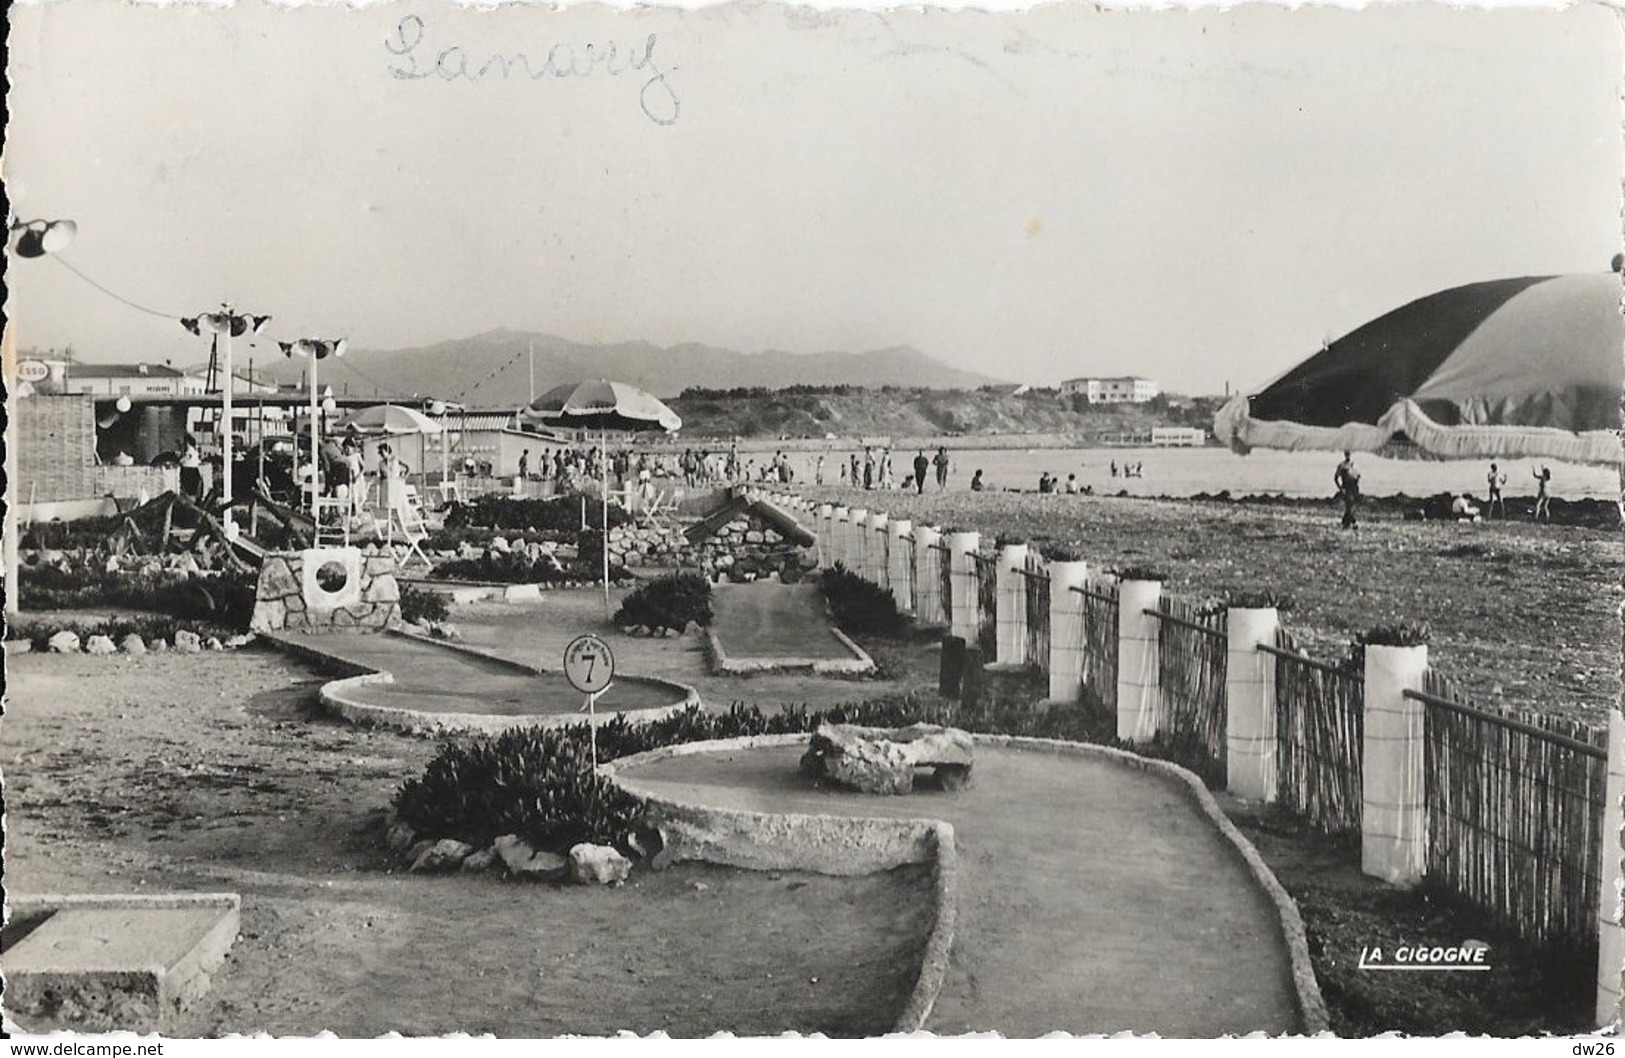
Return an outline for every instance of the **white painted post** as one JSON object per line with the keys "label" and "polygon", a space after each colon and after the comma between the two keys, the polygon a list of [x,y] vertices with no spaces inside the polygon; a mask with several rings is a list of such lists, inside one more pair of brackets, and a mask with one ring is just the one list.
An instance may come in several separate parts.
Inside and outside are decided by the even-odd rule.
{"label": "white painted post", "polygon": [[996,599],[996,611],[995,662],[999,664],[1020,665],[1026,660],[1026,641],[1025,637],[1026,617],[1026,578],[1018,571],[1027,565],[1028,544],[1005,544],[998,550],[995,569]]}
{"label": "white painted post", "polygon": [[1605,792],[1605,809],[1601,826],[1599,924],[1596,1024],[1605,1028],[1621,1018],[1621,980],[1625,962],[1625,932],[1622,928],[1621,903],[1622,854],[1621,831],[1625,823],[1625,719],[1618,708],[1609,712],[1608,731],[1608,759]]}
{"label": "white painted post", "polygon": [[911,567],[909,546],[911,541],[912,522],[907,519],[895,519],[890,522],[890,535],[888,555],[888,580],[891,592],[900,611],[911,614],[916,612],[916,601],[911,590]]}
{"label": "white painted post", "polygon": [[1427,667],[1427,646],[1393,646],[1369,644],[1365,646],[1361,871],[1397,885],[1413,885],[1422,879],[1426,864],[1426,814],[1424,790],[1424,705],[1403,695],[1403,690],[1420,690]]}
{"label": "white painted post", "polygon": [[940,599],[939,581],[936,564],[937,560],[946,561],[944,557],[932,549],[941,543],[940,533],[936,527],[920,525],[913,530],[915,545],[915,567],[917,586],[917,597],[915,601],[916,620],[923,625],[947,624],[947,617],[944,605],[945,600]]}
{"label": "white painted post", "polygon": [[1160,620],[1153,615],[1159,605],[1162,586],[1160,581],[1122,580],[1119,586],[1118,666],[1117,683],[1117,738],[1130,742],[1148,742],[1161,727],[1160,650]]}
{"label": "white painted post", "polygon": [[1070,704],[1081,702],[1084,667],[1083,641],[1086,597],[1071,588],[1086,585],[1089,563],[1082,561],[1054,561],[1049,563],[1050,588],[1049,701]]}
{"label": "white painted post", "polygon": [[869,511],[865,508],[853,508],[850,513],[849,558],[847,564],[849,569],[861,577],[866,577],[866,561]]}
{"label": "white painted post", "polygon": [[978,532],[958,532],[948,534],[951,599],[947,602],[951,634],[964,639],[970,645],[976,644],[978,631],[978,603],[977,576],[973,558],[979,547],[980,537]]}
{"label": "white painted post", "polygon": [[835,523],[832,535],[833,546],[832,565],[838,563],[850,569],[851,565],[848,546],[848,535],[850,520],[850,509],[843,505],[835,507],[834,514]]}
{"label": "white painted post", "polygon": [[1279,620],[1275,607],[1229,607],[1227,616],[1226,727],[1227,789],[1238,798],[1273,803],[1277,795],[1276,658],[1258,649],[1260,645],[1275,646]]}
{"label": "white painted post", "polygon": [[827,567],[833,564],[831,560],[832,552],[832,535],[834,527],[834,508],[832,504],[825,503],[820,505],[817,512],[819,529],[817,553],[820,567]]}
{"label": "white painted post", "polygon": [[870,517],[868,578],[883,589],[889,589],[889,518],[885,513],[875,512]]}

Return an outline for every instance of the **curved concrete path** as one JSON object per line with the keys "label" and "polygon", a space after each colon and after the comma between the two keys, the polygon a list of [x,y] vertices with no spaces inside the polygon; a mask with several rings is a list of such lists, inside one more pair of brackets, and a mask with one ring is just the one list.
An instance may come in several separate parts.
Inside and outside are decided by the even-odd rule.
{"label": "curved concrete path", "polygon": [[813,788],[798,774],[799,745],[720,750],[634,764],[616,773],[655,797],[737,811],[943,820],[955,828],[958,918],[947,976],[926,1027],[942,1035],[991,1030],[1024,1038],[1058,1030],[1080,1033],[1131,1031],[1177,1037],[1206,1037],[1262,1031],[1276,1034],[1303,1030],[1279,913],[1230,842],[1174,780],[1104,757],[1066,755],[978,744],[974,785],[956,793],[921,790],[909,797],[876,797]]}

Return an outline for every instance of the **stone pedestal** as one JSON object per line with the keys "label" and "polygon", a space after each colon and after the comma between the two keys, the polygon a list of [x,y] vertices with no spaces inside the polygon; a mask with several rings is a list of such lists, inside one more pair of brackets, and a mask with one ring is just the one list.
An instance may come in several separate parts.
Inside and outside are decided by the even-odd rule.
{"label": "stone pedestal", "polygon": [[940,593],[939,560],[946,561],[946,557],[934,549],[941,541],[937,528],[923,525],[913,528],[916,589],[914,609],[917,622],[922,625],[943,625],[948,623]]}
{"label": "stone pedestal", "polygon": [[995,627],[995,663],[1018,665],[1026,662],[1026,579],[1020,571],[1027,566],[1028,544],[1006,544],[998,549],[995,568],[996,604]]}
{"label": "stone pedestal", "polygon": [[948,540],[952,596],[948,602],[950,617],[950,632],[972,644],[977,640],[979,619],[978,582],[974,559],[979,545],[979,532],[956,532],[948,535]]}
{"label": "stone pedestal", "polygon": [[1084,642],[1085,597],[1071,588],[1085,586],[1089,565],[1082,561],[1049,562],[1050,590],[1050,630],[1048,699],[1055,702],[1077,703],[1082,701],[1083,679],[1085,667]]}
{"label": "stone pedestal", "polygon": [[901,612],[911,614],[917,610],[912,588],[912,521],[905,519],[895,519],[889,523],[888,583],[894,599]]}

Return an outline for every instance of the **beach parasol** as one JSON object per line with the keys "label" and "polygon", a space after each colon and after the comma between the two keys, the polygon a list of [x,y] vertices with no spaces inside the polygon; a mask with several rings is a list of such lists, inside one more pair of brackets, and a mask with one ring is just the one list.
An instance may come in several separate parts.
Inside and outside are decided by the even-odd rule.
{"label": "beach parasol", "polygon": [[347,415],[336,424],[336,428],[342,430],[354,430],[362,433],[400,435],[416,433],[421,434],[438,434],[443,430],[440,424],[413,408],[389,404],[381,404],[360,409]]}
{"label": "beach parasol", "polygon": [[1448,289],[1413,301],[1332,342],[1255,395],[1233,398],[1215,415],[1215,435],[1241,454],[1253,448],[1376,452],[1407,448],[1435,458],[1540,458],[1613,466],[1621,464],[1621,396],[1625,386],[1625,325],[1620,314],[1621,278],[1615,272],[1503,279]]}
{"label": "beach parasol", "polygon": [[681,428],[682,419],[657,398],[638,387],[623,383],[597,380],[557,386],[536,398],[518,414],[520,423],[600,431],[601,500],[603,511],[603,581],[606,604],[609,586],[608,555],[608,489],[607,432],[673,432]]}

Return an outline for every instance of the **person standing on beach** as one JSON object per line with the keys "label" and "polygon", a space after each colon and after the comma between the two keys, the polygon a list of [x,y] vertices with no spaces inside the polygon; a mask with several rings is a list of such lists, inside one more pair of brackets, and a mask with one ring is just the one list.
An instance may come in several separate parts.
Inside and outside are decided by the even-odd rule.
{"label": "person standing on beach", "polygon": [[1501,514],[1504,519],[1506,514],[1502,492],[1502,487],[1507,482],[1506,474],[1498,472],[1498,465],[1492,462],[1487,477],[1488,500],[1485,513],[1486,518],[1493,517],[1494,511],[1497,504],[1501,506]]}
{"label": "person standing on beach", "polygon": [[1334,475],[1334,482],[1344,506],[1341,526],[1346,529],[1358,529],[1355,511],[1355,505],[1359,495],[1359,484],[1360,476],[1352,461],[1352,454],[1345,450],[1343,460],[1338,466]]}
{"label": "person standing on beach", "polygon": [[866,446],[864,451],[863,474],[863,489],[873,490],[875,482],[875,474],[876,466],[872,447]]}
{"label": "person standing on beach", "polygon": [[944,446],[940,446],[933,460],[936,470],[936,481],[940,492],[944,491],[947,485],[950,465],[950,459]]}
{"label": "person standing on beach", "polygon": [[923,448],[917,449],[917,454],[913,461],[914,479],[918,494],[923,494],[926,482],[927,471],[930,465],[930,461],[924,454]]}
{"label": "person standing on beach", "polygon": [[1548,486],[1552,475],[1548,467],[1542,466],[1540,470],[1533,475],[1537,483],[1537,493],[1533,516],[1535,521],[1539,521],[1543,515],[1549,523],[1550,517]]}
{"label": "person standing on beach", "polygon": [[815,484],[821,486],[824,484],[825,455],[818,454],[815,467]]}

